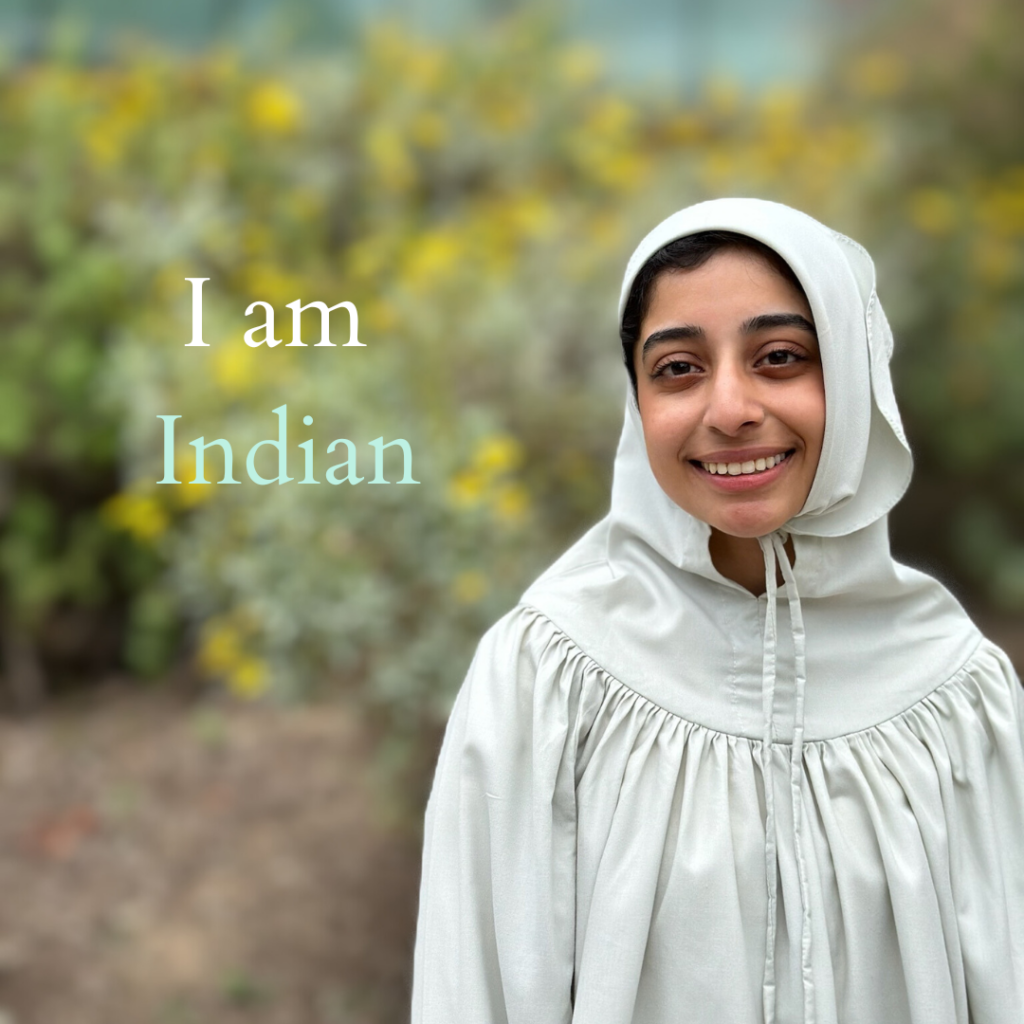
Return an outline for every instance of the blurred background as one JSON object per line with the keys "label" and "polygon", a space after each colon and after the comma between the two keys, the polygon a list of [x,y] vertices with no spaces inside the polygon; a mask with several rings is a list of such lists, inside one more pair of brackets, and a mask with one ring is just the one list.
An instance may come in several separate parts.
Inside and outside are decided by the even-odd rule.
{"label": "blurred background", "polygon": [[[605,511],[625,388],[613,315],[623,263],[642,233],[673,209],[716,195],[755,195],[795,205],[867,245],[879,267],[880,294],[896,333],[895,384],[918,465],[911,491],[891,517],[896,555],[940,577],[1022,667],[1024,644],[1024,8],[1008,0],[883,4],[860,0],[720,1],[577,2],[542,9],[507,0],[181,0],[173,5],[109,0],[0,0],[0,892],[0,1023],[390,1022],[406,1019],[422,807],[446,714],[479,637],[544,566]],[[408,439],[418,486],[163,487],[160,414],[178,414],[178,479],[193,479],[192,437],[229,438],[240,476],[242,452],[278,430],[271,410],[286,402],[290,443],[311,438],[320,480],[332,439],[353,439],[366,476],[372,437]],[[287,332],[289,301],[355,302],[365,349],[246,347],[247,305],[268,300]],[[191,349],[191,277],[205,277],[205,349]],[[220,452],[210,451],[208,479],[220,478]]]}

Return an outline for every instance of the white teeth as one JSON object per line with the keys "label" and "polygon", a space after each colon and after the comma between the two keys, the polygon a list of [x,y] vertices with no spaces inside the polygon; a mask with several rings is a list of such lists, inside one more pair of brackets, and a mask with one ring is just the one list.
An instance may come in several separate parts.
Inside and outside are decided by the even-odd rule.
{"label": "white teeth", "polygon": [[714,475],[727,475],[736,476],[762,472],[779,464],[788,456],[785,452],[780,454],[741,463],[737,462],[727,463],[720,462],[716,463],[702,462],[701,466],[708,472]]}

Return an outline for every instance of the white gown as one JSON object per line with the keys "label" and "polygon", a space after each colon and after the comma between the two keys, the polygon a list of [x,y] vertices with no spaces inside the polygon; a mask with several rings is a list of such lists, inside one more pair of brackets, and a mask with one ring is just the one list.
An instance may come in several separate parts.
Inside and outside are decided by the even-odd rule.
{"label": "white gown", "polygon": [[768,594],[757,598],[716,571],[707,552],[708,528],[670,502],[649,472],[636,408],[629,403],[615,469],[611,512],[528,590],[521,604],[485,635],[453,710],[428,807],[413,995],[413,1024],[810,1024],[1020,1024],[1024,1019],[1024,693],[1005,655],[981,636],[948,592],[928,576],[894,563],[888,551],[886,514],[907,486],[910,462],[887,376],[891,338],[874,294],[873,267],[863,250],[796,211],[755,200],[722,200],[681,211],[640,244],[623,289],[649,254],[672,238],[713,227],[750,233],[778,250],[801,279],[814,315],[825,372],[827,417],[822,459],[805,509],[785,526],[797,556],[777,593],[772,569],[782,538],[764,540]]}

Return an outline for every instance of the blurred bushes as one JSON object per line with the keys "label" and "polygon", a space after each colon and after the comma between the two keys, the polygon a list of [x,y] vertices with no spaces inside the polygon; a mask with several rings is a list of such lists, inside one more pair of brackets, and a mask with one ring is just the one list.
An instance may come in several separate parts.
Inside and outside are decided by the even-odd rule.
{"label": "blurred bushes", "polygon": [[865,211],[864,236],[875,252],[898,342],[895,363],[898,391],[917,461],[914,489],[894,515],[894,541],[921,560],[954,576],[977,598],[1005,611],[1024,611],[1024,136],[1014,128],[1024,116],[1024,7],[999,0],[985,0],[967,11],[951,3],[917,4],[903,21],[890,26],[888,51],[868,51],[858,62],[886,81],[886,87],[865,99],[865,114],[887,124],[894,155],[890,172],[873,191]]}
{"label": "blurred bushes", "polygon": [[[637,238],[668,211],[715,194],[754,194],[794,204],[865,242],[882,263],[882,292],[899,338],[899,389],[920,457],[920,482],[907,507],[927,528],[913,533],[922,559],[953,559],[989,600],[1024,608],[1022,440],[1024,155],[1002,136],[1010,127],[993,114],[991,147],[978,120],[954,105],[920,72],[913,47],[859,51],[839,62],[831,79],[812,90],[772,89],[751,97],[722,81],[684,102],[626,96],[602,80],[597,57],[523,20],[486,39],[425,43],[386,24],[334,61],[285,61],[271,73],[224,51],[187,59],[137,50],[101,68],[56,59],[6,70],[0,82],[0,317],[5,370],[0,386],[5,654],[8,677],[36,652],[44,670],[57,662],[46,640],[68,609],[93,608],[119,646],[117,656],[133,672],[159,672],[180,650],[241,695],[290,695],[348,680],[410,727],[442,716],[480,632],[513,603],[533,575],[604,510],[624,388],[613,316],[621,269]],[[247,348],[245,308],[258,298],[275,305],[278,337],[291,338],[289,301],[355,302],[365,348],[312,348],[315,314],[304,324],[309,348]],[[372,477],[370,439],[408,439],[417,486],[303,485],[300,441],[313,440],[315,475],[322,482],[335,438],[355,443],[358,475]],[[195,437],[229,439],[242,486],[162,485],[160,414],[176,415],[177,479],[193,480]],[[258,487],[244,475],[243,453],[278,430],[272,410],[287,403],[290,485]],[[189,277],[205,277],[205,349],[191,348]],[[987,61],[986,96],[1016,87],[1020,63]],[[206,479],[221,478],[221,451],[209,449]],[[1017,45],[996,28],[984,46]],[[958,144],[964,121],[977,135],[969,149]],[[334,336],[348,330],[339,310]]]}

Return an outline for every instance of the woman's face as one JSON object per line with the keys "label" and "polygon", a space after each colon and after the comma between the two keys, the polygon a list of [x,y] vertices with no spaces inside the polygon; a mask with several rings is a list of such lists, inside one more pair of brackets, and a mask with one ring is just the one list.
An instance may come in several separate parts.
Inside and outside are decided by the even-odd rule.
{"label": "woman's face", "polygon": [[822,367],[810,308],[800,291],[756,255],[740,250],[723,250],[695,270],[663,272],[656,280],[634,355],[640,411],[649,461],[659,485],[681,508],[720,531],[734,537],[759,537],[780,527],[801,510],[810,491],[819,460],[825,424],[825,399]]}

